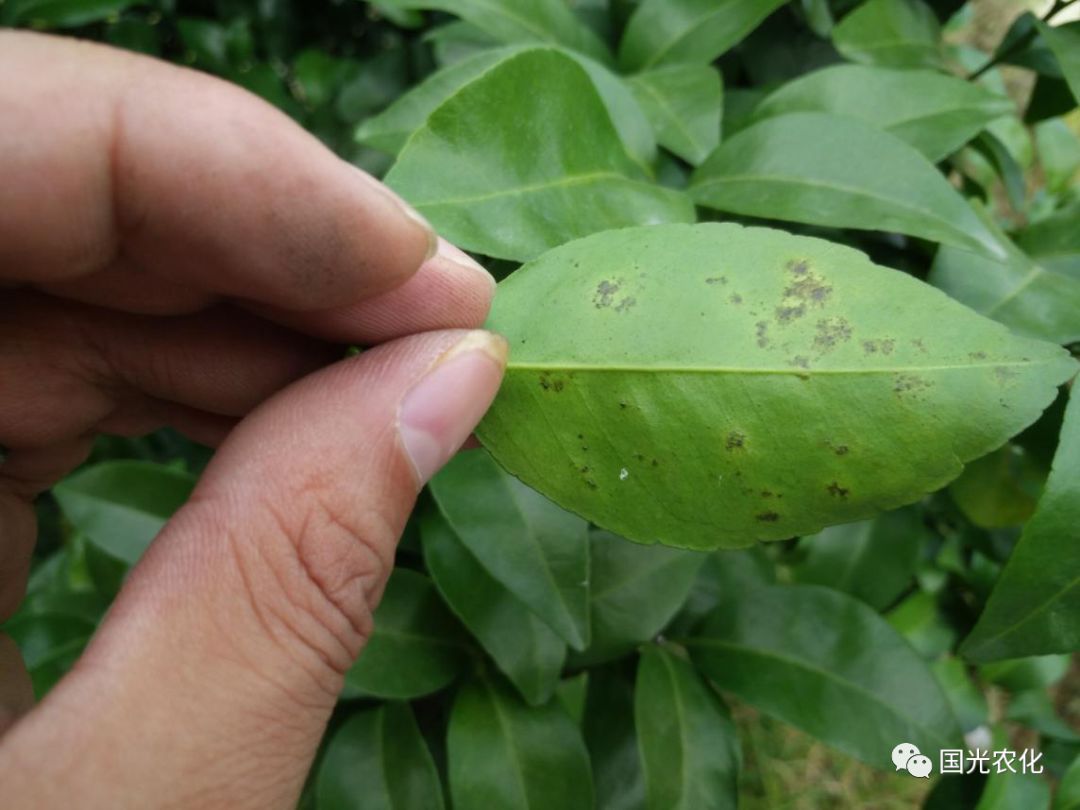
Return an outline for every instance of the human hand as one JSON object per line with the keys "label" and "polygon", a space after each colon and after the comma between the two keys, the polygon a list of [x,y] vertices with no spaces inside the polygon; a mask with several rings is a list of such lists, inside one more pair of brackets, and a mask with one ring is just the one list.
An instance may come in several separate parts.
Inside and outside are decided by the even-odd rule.
{"label": "human hand", "polygon": [[[376,181],[339,160],[291,121],[253,96],[215,79],[102,47],[30,34],[0,32],[0,383],[0,443],[9,450],[0,470],[0,622],[15,610],[24,590],[36,531],[32,500],[84,459],[96,432],[138,435],[167,424],[219,449],[193,495],[133,570],[94,639],[70,675],[0,738],[0,781],[5,807],[286,807],[294,805],[347,670],[366,641],[400,534],[419,488],[462,443],[493,399],[506,357],[502,339],[476,329],[486,316],[494,285],[484,270],[443,241]],[[11,641],[0,636],[0,730],[29,707]],[[338,363],[342,343],[380,346]]]}

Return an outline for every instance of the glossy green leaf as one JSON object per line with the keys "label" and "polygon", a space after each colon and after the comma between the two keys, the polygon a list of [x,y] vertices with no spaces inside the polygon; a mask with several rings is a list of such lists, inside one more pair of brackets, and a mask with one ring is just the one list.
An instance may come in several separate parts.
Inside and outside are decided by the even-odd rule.
{"label": "glossy green leaf", "polygon": [[556,699],[575,724],[580,727],[582,723],[589,679],[589,670],[584,670],[574,675],[560,680],[555,691]]}
{"label": "glossy green leaf", "polygon": [[643,0],[628,21],[619,49],[619,64],[626,71],[646,70],[660,64],[679,63],[707,64],[736,45],[785,0]]}
{"label": "glossy green leaf", "polygon": [[407,703],[388,702],[376,708],[353,715],[333,735],[319,767],[316,784],[316,797],[319,810],[441,810],[444,806],[441,787],[434,763]]}
{"label": "glossy green leaf", "polygon": [[678,638],[691,634],[698,624],[724,600],[754,588],[776,584],[776,568],[761,545],[738,551],[717,551],[708,555],[700,570],[688,596],[678,614],[666,631],[672,637]]}
{"label": "glossy green leaf", "polygon": [[1027,524],[975,628],[964,642],[961,652],[971,660],[988,660],[1080,650],[1080,535],[1080,399],[1074,388],[1067,410],[1053,467],[1035,514]]}
{"label": "glossy green leaf", "polygon": [[1000,181],[1010,205],[1014,211],[1024,211],[1027,190],[1024,171],[1008,148],[1001,140],[988,130],[980,134],[972,143],[972,148],[979,152],[993,166],[996,176]]}
{"label": "glossy green leaf", "polygon": [[671,619],[685,601],[707,556],[703,553],[656,546],[641,546],[605,531],[593,531],[590,535],[590,593],[591,645],[583,655],[574,657],[577,665],[613,657],[627,652],[639,643],[653,638]]}
{"label": "glossy green leaf", "polygon": [[588,810],[593,809],[593,791],[588,756],[579,730],[556,700],[540,707],[529,707],[505,686],[489,678],[479,678],[464,685],[454,703],[449,722],[447,749],[450,790],[453,806],[461,808],[498,808],[502,810]]}
{"label": "glossy green leaf", "polygon": [[896,741],[911,741],[925,753],[959,747],[960,733],[951,709],[929,667],[879,615],[859,601],[838,592],[813,586],[774,586],[755,590],[722,604],[686,644],[700,670],[722,688],[764,712],[797,727],[844,752],[879,768],[888,763]]}
{"label": "glossy green leaf", "polygon": [[551,252],[502,281],[488,325],[506,336],[513,348],[503,387],[476,434],[505,468],[565,507],[628,539],[694,548],[734,547],[815,532],[827,524],[853,521],[915,500],[959,475],[963,462],[984,454],[1035,420],[1056,394],[1056,386],[1074,374],[1077,366],[1059,347],[1018,338],[999,325],[977,316],[909,276],[878,267],[850,248],[768,229],[712,224],[631,229],[596,235]]}
{"label": "glossy green leaf", "polygon": [[1040,20],[1037,25],[1042,37],[1056,58],[1062,74],[1076,100],[1080,102],[1080,20],[1056,26],[1050,26]]}
{"label": "glossy green leaf", "polygon": [[576,649],[583,649],[589,640],[588,524],[502,471],[485,452],[459,453],[429,485],[441,511],[465,547],[492,576]]}
{"label": "glossy green leaf", "polygon": [[618,664],[590,669],[585,711],[582,725],[591,764],[596,795],[596,806],[602,810],[641,810],[645,805],[644,775],[638,749],[634,718],[634,696],[633,683]]}
{"label": "glossy green leaf", "polygon": [[1017,243],[1024,251],[1037,260],[1039,266],[1048,271],[1069,277],[1080,283],[1080,227],[1076,227],[1080,219],[1080,203],[1075,203],[1071,206],[1063,209],[1020,232],[1017,237]]}
{"label": "glossy green leaf", "polygon": [[562,45],[602,61],[611,61],[611,55],[606,47],[593,32],[574,14],[563,0],[383,0],[384,5],[407,9],[434,9],[452,14],[465,20],[501,42],[512,44],[524,42]]}
{"label": "glossy green leaf", "polygon": [[[461,247],[498,258],[527,260],[558,244],[601,230],[639,223],[693,221],[693,206],[683,194],[641,181],[641,169],[628,154],[589,75],[574,59],[553,49],[533,49],[504,60],[455,94],[430,115],[425,125],[411,137],[386,181],[421,211],[443,235]],[[573,117],[558,112],[573,107]]]}
{"label": "glossy green leaf", "polygon": [[411,570],[399,568],[392,573],[374,617],[374,631],[359,658],[346,675],[346,697],[369,696],[393,699],[410,699],[434,692],[446,686],[459,674],[465,663],[464,641],[459,627],[447,610],[429,579]]}
{"label": "glossy green leaf", "polygon": [[53,493],[66,518],[93,543],[114,557],[130,565],[135,563],[174,512],[187,500],[195,484],[194,476],[172,467],[140,461],[111,461],[91,466],[57,484]]}
{"label": "glossy green leaf", "polygon": [[997,95],[978,85],[932,70],[900,70],[853,64],[844,64],[824,68],[782,85],[754,109],[755,120],[795,112],[823,112],[857,118],[891,133],[917,149],[933,162],[943,159],[973,138],[992,120],[1013,111],[1013,103],[1006,97]]}
{"label": "glossy green leaf", "polygon": [[[396,155],[411,135],[423,125],[431,113],[463,87],[502,61],[531,49],[518,46],[480,51],[435,73],[397,100],[380,114],[365,121],[356,131],[357,140]],[[600,63],[571,51],[560,51],[577,62],[589,75],[619,135],[631,156],[644,166],[650,164],[655,158],[656,144],[649,121],[625,83]]]}
{"label": "glossy green leaf", "polygon": [[806,555],[793,570],[797,582],[828,586],[856,597],[878,610],[886,609],[911,583],[929,533],[923,524],[920,509],[909,508],[885,513],[872,520],[830,527],[815,535],[802,538],[799,548]]}
{"label": "glossy green leaf", "polygon": [[729,714],[719,697],[688,662],[661,648],[651,645],[642,652],[635,689],[634,714],[644,771],[648,810],[723,810],[737,807],[737,785],[741,759],[738,738]]}
{"label": "glossy green leaf", "polygon": [[558,681],[566,653],[566,644],[480,564],[441,515],[425,514],[421,523],[424,558],[432,579],[452,610],[492,657],[498,666],[530,704],[544,703],[550,698]]}
{"label": "glossy green leaf", "polygon": [[709,65],[671,65],[657,68],[637,75],[630,80],[631,89],[655,129],[659,143],[692,165],[698,165],[720,142],[723,91],[720,74]]}
{"label": "glossy green leaf", "polygon": [[828,226],[893,231],[984,252],[992,256],[1004,256],[1004,251],[972,209],[920,152],[895,136],[854,118],[815,112],[799,112],[762,120],[724,142],[695,172],[689,194],[702,206],[744,215]]}
{"label": "glossy green leaf", "polygon": [[832,30],[832,40],[837,50],[848,59],[857,62],[897,68],[940,67],[942,63],[941,36],[940,25],[932,10],[921,0],[867,0],[846,16]]}

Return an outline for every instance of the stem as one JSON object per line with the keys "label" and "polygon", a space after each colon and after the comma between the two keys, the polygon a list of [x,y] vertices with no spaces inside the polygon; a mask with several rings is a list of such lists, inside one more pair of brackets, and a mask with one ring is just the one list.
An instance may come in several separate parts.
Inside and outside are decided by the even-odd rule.
{"label": "stem", "polygon": [[[1033,26],[1032,29],[1018,39],[1010,46],[1000,53],[995,55],[967,78],[974,81],[991,69],[1011,58],[1026,48],[1034,41],[1039,31]],[[1040,19],[1044,22],[1048,23],[1059,13],[1078,0],[1056,0],[1053,4]]]}

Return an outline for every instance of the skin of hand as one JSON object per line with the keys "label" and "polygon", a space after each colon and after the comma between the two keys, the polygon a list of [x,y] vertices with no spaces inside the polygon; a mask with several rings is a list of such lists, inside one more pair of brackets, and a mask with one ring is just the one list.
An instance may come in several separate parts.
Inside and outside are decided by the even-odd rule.
{"label": "skin of hand", "polygon": [[[0,406],[0,444],[9,449],[0,471],[0,622],[14,612],[24,592],[36,530],[32,500],[85,459],[95,433],[138,435],[167,424],[219,449],[194,492],[133,570],[81,660],[37,708],[11,639],[0,637],[0,787],[5,808],[283,808],[294,806],[348,668],[372,631],[372,616],[392,565],[396,544],[421,485],[461,446],[494,397],[505,365],[506,342],[480,329],[495,289],[491,277],[372,178],[340,160],[281,113],[236,87],[200,74],[96,45],[26,33],[0,32]],[[373,347],[344,361],[342,343]]]}

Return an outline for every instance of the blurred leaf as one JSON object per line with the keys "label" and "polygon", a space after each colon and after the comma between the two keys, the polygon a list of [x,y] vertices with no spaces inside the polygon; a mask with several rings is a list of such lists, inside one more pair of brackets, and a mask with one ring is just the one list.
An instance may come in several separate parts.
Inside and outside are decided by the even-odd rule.
{"label": "blurred leaf", "polygon": [[643,71],[662,64],[680,63],[707,64],[736,45],[785,0],[643,0],[627,23],[619,48],[619,64],[625,72]]}
{"label": "blurred leaf", "polygon": [[917,149],[933,162],[941,160],[977,135],[991,121],[1014,110],[1009,98],[994,94],[975,84],[930,70],[899,70],[852,64],[825,67],[783,85],[755,108],[753,117],[757,120],[793,112],[821,112],[857,118],[889,132]]}
{"label": "blurred leaf", "polygon": [[[1036,146],[1047,189],[1053,193],[1064,193],[1077,181],[1080,174],[1080,138],[1062,118],[1053,118],[1035,125],[1034,132]],[[1080,233],[1080,228],[1073,227],[1072,233]],[[1076,260],[1080,265],[1080,257]]]}
{"label": "blurred leaf", "polygon": [[1068,113],[1076,107],[1076,101],[1067,82],[1063,79],[1040,75],[1037,79],[1024,115],[1024,123],[1031,124]]}
{"label": "blurred leaf", "polygon": [[698,165],[720,142],[723,89],[720,74],[711,66],[671,65],[635,75],[630,81],[632,91],[655,129],[659,143],[692,165]]}
{"label": "blurred leaf", "polygon": [[429,485],[441,511],[465,547],[471,552],[482,567],[576,649],[583,649],[589,641],[589,594],[588,527],[584,520],[562,509],[502,470],[485,451],[458,454]]}
{"label": "blurred leaf", "polygon": [[437,66],[444,68],[485,51],[493,49],[505,44],[472,24],[461,20],[455,20],[428,29],[423,36],[423,42],[430,43]]}
{"label": "blurred leaf", "polygon": [[689,193],[701,205],[736,214],[830,226],[899,232],[1004,257],[1004,251],[973,211],[923,155],[893,135],[856,119],[815,112],[797,112],[760,121],[724,142],[695,172]]}
{"label": "blurred leaf", "polygon": [[794,567],[795,580],[802,583],[822,585],[842,591],[862,600],[877,610],[884,610],[911,584],[924,546],[931,534],[923,525],[920,509],[913,507],[884,513],[875,519],[830,527],[815,535],[802,538],[798,547],[806,556]]}
{"label": "blurred leaf", "polygon": [[565,711],[578,726],[582,725],[588,688],[589,670],[583,670],[576,675],[560,680],[555,693],[558,701]]}
{"label": "blurred leaf", "polygon": [[[1030,226],[1018,235],[1017,242],[1022,249],[1036,259],[1039,265],[1048,271],[1066,276],[1080,283],[1080,228],[1076,227],[1080,219],[1080,202],[1074,204]],[[1080,324],[1076,332],[1080,336]]]}
{"label": "blurred leaf", "polygon": [[1057,793],[1054,799],[1053,810],[1080,810],[1080,756],[1078,756],[1062,777],[1059,783]]}
{"label": "blurred leaf", "polygon": [[888,762],[897,740],[911,741],[924,752],[959,747],[960,733],[951,709],[928,666],[879,615],[859,601],[838,592],[813,586],[773,586],[757,589],[722,604],[686,644],[700,670],[722,688],[764,712],[797,727],[848,754],[878,767]]}
{"label": "blurred leaf", "polygon": [[1044,40],[1057,59],[1062,74],[1072,92],[1075,100],[1080,101],[1080,20],[1053,27],[1039,20],[1036,24]]}
{"label": "blurred leaf", "polygon": [[939,609],[937,601],[932,595],[924,592],[916,592],[907,598],[889,612],[886,617],[889,624],[905,638],[907,642],[925,658],[932,661],[951,650],[956,640],[956,631],[946,622]]}
{"label": "blurred leaf", "polygon": [[1080,646],[1080,578],[1080,410],[1080,398],[1074,389],[1070,399],[1054,464],[1035,514],[1027,524],[976,627],[964,642],[961,651],[968,659],[982,661],[1041,654],[1076,651]]}
{"label": "blurred leaf", "polygon": [[739,741],[729,714],[719,697],[688,663],[659,647],[650,644],[642,651],[635,689],[634,714],[644,769],[647,800],[645,806],[651,810],[717,810],[737,807],[737,785],[740,766]]}
{"label": "blurred leaf", "polygon": [[1051,798],[1049,783],[1042,777],[1028,773],[999,772],[992,769],[986,780],[986,784],[975,810],[1049,810]]}
{"label": "blurred leaf", "polygon": [[346,674],[346,697],[369,696],[394,699],[410,699],[437,691],[448,685],[461,671],[465,663],[464,645],[459,627],[444,606],[431,582],[427,577],[407,569],[396,568],[391,575],[380,603],[374,614],[374,631],[359,658]]}
{"label": "blurred leaf", "polygon": [[642,546],[605,531],[597,530],[590,533],[590,593],[591,645],[581,656],[574,656],[574,664],[581,666],[625,654],[637,644],[652,639],[672,618],[687,598],[698,571],[706,558],[705,554],[660,546]]}
{"label": "blurred leaf", "polygon": [[1002,141],[989,131],[983,131],[973,142],[973,147],[989,160],[1002,184],[1012,209],[1018,212],[1024,211],[1026,198],[1026,181],[1022,168]]}
{"label": "blurred leaf", "polygon": [[480,677],[464,684],[455,701],[450,718],[447,742],[450,791],[453,805],[459,808],[498,808],[504,810],[592,810],[593,792],[588,756],[579,730],[556,700],[539,707],[528,707],[511,691],[490,677]]}
{"label": "blurred leaf", "polygon": [[937,19],[932,10],[921,0],[867,0],[846,16],[832,30],[833,45],[847,58],[856,62],[899,68],[942,67],[941,29]]}
{"label": "blurred leaf", "polygon": [[406,9],[436,9],[460,17],[501,42],[512,44],[524,42],[562,45],[604,62],[611,62],[611,54],[595,34],[578,18],[562,0],[382,0],[382,6]]}
{"label": "blurred leaf", "polygon": [[[442,104],[410,139],[386,179],[390,185],[418,208],[446,237],[463,248],[498,258],[525,260],[566,241],[598,231],[645,222],[692,221],[694,212],[688,199],[677,192],[640,182],[641,170],[626,151],[588,74],[572,58],[551,49],[530,50],[504,60]],[[572,107],[575,114],[551,114]]]}
{"label": "blurred leaf", "polygon": [[834,24],[833,14],[828,0],[800,0],[798,6],[805,16],[808,25],[814,33],[821,37],[829,37]]}
{"label": "blurred leaf", "polygon": [[73,28],[104,20],[114,16],[129,7],[136,4],[139,0],[9,0],[13,7],[0,20],[6,24],[24,25],[40,28]]}
{"label": "blurred leaf", "polygon": [[321,810],[441,810],[444,806],[441,788],[433,760],[421,736],[412,712],[406,703],[388,702],[373,709],[354,714],[333,735],[319,767],[316,785],[317,807]]}
{"label": "blurred leaf", "polygon": [[989,720],[989,709],[986,697],[979,687],[970,676],[966,666],[960,659],[951,656],[942,658],[931,663],[931,669],[952,709],[962,731],[966,733],[980,726],[987,724]]}
{"label": "blurred leaf", "polygon": [[979,667],[980,676],[990,682],[1005,688],[1012,692],[1018,692],[1035,689],[1044,689],[1053,685],[1066,676],[1070,666],[1071,654],[1061,654],[1009,659],[985,664]]}
{"label": "blurred leaf", "polygon": [[566,652],[566,645],[552,630],[481,566],[441,515],[426,513],[421,524],[425,562],[432,578],[448,604],[530,704],[544,703],[551,697],[559,678]]}
{"label": "blurred leaf", "polygon": [[967,518],[980,528],[998,528],[1020,525],[1032,515],[1048,471],[1043,468],[1019,445],[1008,443],[998,450],[968,464],[963,474],[949,486],[950,495]]}
{"label": "blurred leaf", "polygon": [[110,461],[88,467],[62,481],[54,487],[53,494],[68,521],[93,543],[112,556],[130,565],[136,562],[173,513],[183,505],[194,487],[195,477],[172,467],[140,461]]}
{"label": "blurred leaf", "polygon": [[691,633],[699,622],[715,609],[724,600],[733,598],[753,588],[774,584],[776,580],[775,567],[761,546],[737,551],[717,551],[707,555],[688,596],[678,615],[667,630],[673,638],[681,638]]}
{"label": "blurred leaf", "polygon": [[589,752],[596,793],[596,806],[602,810],[641,810],[645,805],[644,775],[638,749],[634,718],[634,698],[633,683],[614,665],[590,669],[583,725],[586,744]]}
{"label": "blurred leaf", "polygon": [[71,668],[82,652],[96,628],[97,623],[70,613],[50,613],[19,614],[2,625],[3,632],[12,638],[19,649],[33,686],[35,697],[40,700]]}
{"label": "blurred leaf", "polygon": [[1080,742],[1080,733],[1074,730],[1060,717],[1054,704],[1045,689],[1033,689],[1015,694],[1010,697],[1005,719],[1032,728],[1044,736],[1060,739],[1070,742]]}

